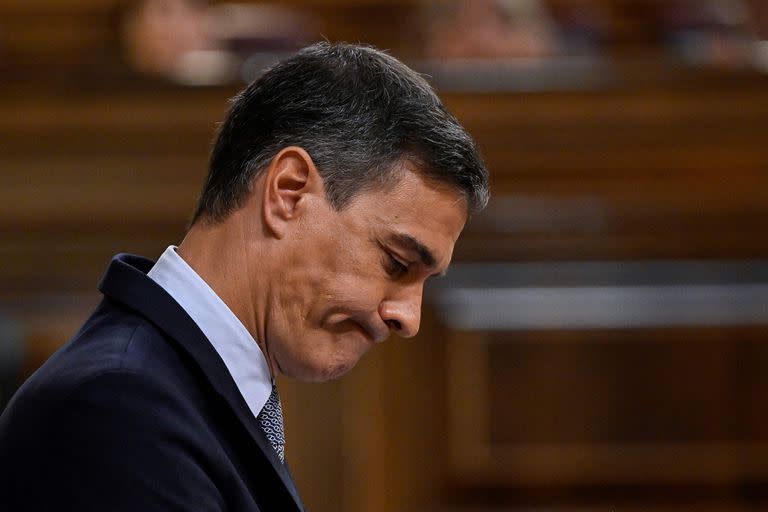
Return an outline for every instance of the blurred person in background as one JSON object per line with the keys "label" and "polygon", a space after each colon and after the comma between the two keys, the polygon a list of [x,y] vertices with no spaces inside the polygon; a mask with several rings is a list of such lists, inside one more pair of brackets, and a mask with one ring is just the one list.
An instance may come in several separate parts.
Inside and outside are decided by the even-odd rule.
{"label": "blurred person in background", "polygon": [[479,58],[486,59],[520,58],[531,59],[539,59],[555,55],[559,52],[555,27],[544,4],[538,0],[456,0],[452,2],[438,2],[431,6],[434,19],[430,31],[427,43],[426,54],[434,58],[465,59]]}
{"label": "blurred person in background", "polygon": [[219,46],[211,27],[208,3],[200,0],[145,0],[129,6],[123,22],[123,36],[127,58],[135,69],[148,74],[169,75],[176,73],[180,62],[187,53],[215,49]]}
{"label": "blurred person in background", "polygon": [[419,327],[423,284],[427,278],[444,272],[469,213],[483,209],[488,199],[488,176],[472,139],[444,107],[424,79],[395,59],[370,47],[319,43],[278,64],[238,95],[221,127],[211,157],[209,172],[188,233],[178,247],[170,245],[157,262],[124,253],[113,258],[99,287],[105,299],[72,340],[49,359],[19,390],[0,419],[0,511],[288,511],[304,509],[285,461],[281,406],[274,379],[280,375],[312,382],[335,378],[350,370],[367,350],[394,332],[403,337],[414,337]]}
{"label": "blurred person in background", "polygon": [[129,2],[121,12],[121,38],[124,55],[132,68],[142,74],[164,78],[187,85],[208,85],[234,82],[242,76],[253,77],[256,69],[252,70],[250,61],[274,63],[279,55],[292,54],[310,42],[314,33],[313,18],[303,11],[279,4],[212,3],[202,0],[144,0],[137,2]]}

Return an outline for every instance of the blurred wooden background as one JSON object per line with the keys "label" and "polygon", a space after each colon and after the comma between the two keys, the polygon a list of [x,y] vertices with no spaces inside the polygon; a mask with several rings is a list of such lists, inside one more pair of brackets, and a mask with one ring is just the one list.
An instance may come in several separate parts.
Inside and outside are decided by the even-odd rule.
{"label": "blurred wooden background", "polygon": [[[355,511],[650,510],[758,511],[768,509],[768,325],[492,331],[450,329],[426,303],[423,327],[416,341],[393,341],[371,353],[353,372],[336,382],[314,385],[283,382],[289,457],[309,511]],[[514,80],[526,70],[511,72],[508,90],[478,91],[437,83],[445,102],[476,138],[492,172],[494,198],[487,212],[472,220],[455,253],[456,262],[765,260],[768,256],[768,77],[748,68],[694,67],[670,60],[644,21],[655,2],[594,0],[593,4],[606,8],[615,31],[603,56],[604,84],[582,88],[579,75],[546,90],[518,90]],[[2,0],[0,12],[0,313],[21,325],[25,342],[24,375],[32,371],[73,334],[98,299],[95,283],[114,252],[133,252],[156,258],[167,245],[180,240],[206,170],[207,152],[216,127],[239,84],[189,88],[132,73],[122,53],[118,30],[123,3],[116,0]],[[287,3],[315,15],[327,39],[370,42],[418,63],[423,36],[417,29],[423,6],[415,0],[296,0]]]}

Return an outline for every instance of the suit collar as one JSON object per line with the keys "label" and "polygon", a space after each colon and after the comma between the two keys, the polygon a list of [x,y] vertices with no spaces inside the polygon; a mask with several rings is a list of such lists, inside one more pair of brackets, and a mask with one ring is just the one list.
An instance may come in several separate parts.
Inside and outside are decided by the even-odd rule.
{"label": "suit collar", "polygon": [[294,484],[286,466],[280,462],[274,450],[257,423],[225,365],[215,350],[199,328],[179,304],[159,285],[146,275],[155,263],[151,260],[138,256],[127,254],[118,254],[112,260],[99,285],[100,291],[106,296],[136,311],[148,319],[171,338],[194,359],[214,389],[230,406],[280,477],[299,510],[304,510]]}
{"label": "suit collar", "polygon": [[254,417],[257,417],[271,394],[273,387],[273,381],[268,363],[259,345],[241,321],[200,275],[178,254],[175,246],[169,246],[147,275],[162,287],[186,312],[200,329],[223,361]]}

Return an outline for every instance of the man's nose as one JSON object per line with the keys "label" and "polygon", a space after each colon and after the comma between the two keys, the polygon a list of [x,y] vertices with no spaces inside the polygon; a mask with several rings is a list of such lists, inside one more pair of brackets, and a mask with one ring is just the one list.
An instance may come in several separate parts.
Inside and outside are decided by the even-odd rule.
{"label": "man's nose", "polygon": [[390,299],[382,302],[380,308],[380,316],[389,327],[393,331],[401,337],[408,338],[415,336],[418,332],[420,325],[422,295],[423,293],[423,285],[419,283],[400,290],[397,294]]}

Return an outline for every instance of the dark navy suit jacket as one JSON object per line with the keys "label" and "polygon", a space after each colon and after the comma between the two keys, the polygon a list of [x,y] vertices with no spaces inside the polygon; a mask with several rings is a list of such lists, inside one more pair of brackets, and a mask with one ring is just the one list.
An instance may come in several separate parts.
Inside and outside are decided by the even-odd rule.
{"label": "dark navy suit jacket", "polygon": [[231,511],[291,512],[304,510],[290,474],[277,457],[217,353],[191,318],[164,290],[146,275],[154,262],[137,256],[119,255],[114,258],[99,287],[105,297],[92,316],[70,342],[57,352],[21,387],[0,418],[0,511],[196,512]]}

